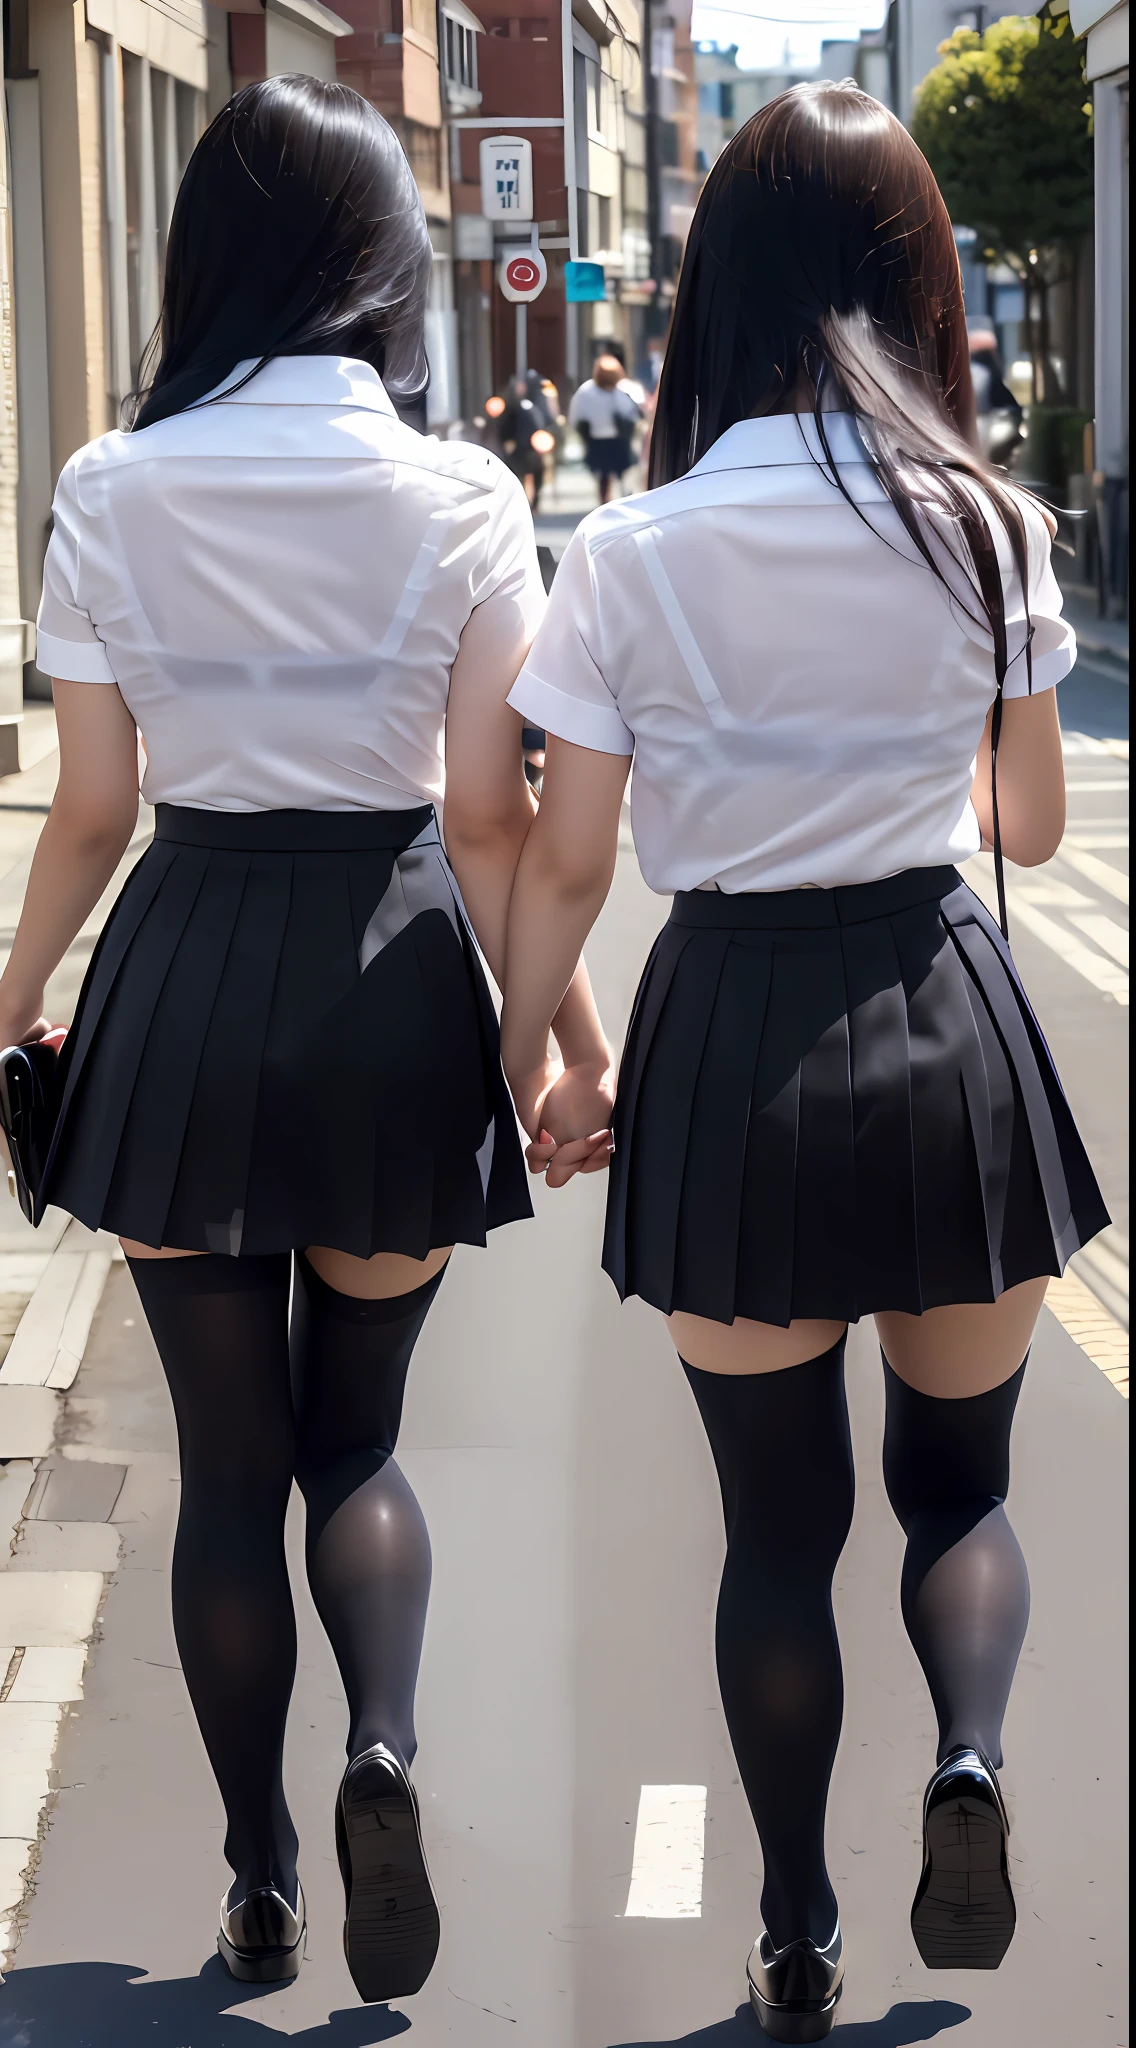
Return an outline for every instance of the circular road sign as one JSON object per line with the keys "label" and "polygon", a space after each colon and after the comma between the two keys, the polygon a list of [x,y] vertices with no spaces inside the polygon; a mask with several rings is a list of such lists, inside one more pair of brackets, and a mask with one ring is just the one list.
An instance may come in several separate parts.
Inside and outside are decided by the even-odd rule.
{"label": "circular road sign", "polygon": [[547,262],[539,248],[525,248],[503,258],[498,267],[498,280],[503,294],[508,301],[515,303],[526,303],[536,299],[544,288],[547,278]]}

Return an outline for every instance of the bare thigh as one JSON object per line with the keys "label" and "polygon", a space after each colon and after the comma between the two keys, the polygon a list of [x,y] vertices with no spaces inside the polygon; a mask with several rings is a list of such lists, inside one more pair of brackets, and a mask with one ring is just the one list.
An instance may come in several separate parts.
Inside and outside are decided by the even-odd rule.
{"label": "bare thigh", "polygon": [[421,1261],[400,1254],[380,1253],[369,1259],[358,1258],[330,1248],[311,1246],[307,1248],[308,1260],[320,1277],[336,1291],[362,1299],[383,1299],[402,1295],[426,1283],[440,1272],[450,1257],[453,1247],[435,1248]]}
{"label": "bare thigh", "polygon": [[120,1238],[120,1246],[128,1259],[143,1260],[196,1257],[205,1255],[197,1251],[189,1251],[166,1247],[157,1248],[124,1238]]}
{"label": "bare thigh", "polygon": [[[369,1259],[358,1258],[329,1248],[313,1246],[307,1248],[307,1256],[318,1275],[337,1291],[363,1299],[384,1299],[407,1293],[432,1278],[445,1266],[453,1247],[433,1249],[422,1262],[400,1254],[377,1254]],[[202,1253],[165,1247],[155,1248],[121,1238],[122,1247],[128,1258],[149,1259],[196,1257]]]}
{"label": "bare thigh", "polygon": [[914,1389],[937,1398],[958,1399],[979,1395],[1001,1385],[1017,1371],[1027,1353],[1047,1289],[1048,1279],[1040,1278],[1009,1289],[994,1303],[952,1305],[928,1310],[921,1317],[893,1311],[875,1315],[875,1321],[883,1352],[893,1370]]}
{"label": "bare thigh", "polygon": [[[875,1316],[881,1346],[892,1369],[915,1389],[940,1398],[965,1398],[991,1390],[1013,1376],[1027,1354],[1049,1282],[1043,1277],[1008,1290],[995,1303],[948,1305],[917,1316],[894,1311]],[[730,1374],[754,1374],[782,1370],[818,1356],[836,1344],[846,1326],[836,1320],[800,1319],[783,1328],[739,1318],[730,1326],[680,1312],[667,1318],[669,1333],[683,1361],[702,1370]]]}
{"label": "bare thigh", "polygon": [[783,1328],[737,1317],[730,1326],[679,1311],[667,1318],[668,1330],[682,1361],[702,1371],[736,1375],[761,1374],[782,1370],[818,1357],[832,1348],[845,1332],[846,1324],[838,1320],[800,1319]]}

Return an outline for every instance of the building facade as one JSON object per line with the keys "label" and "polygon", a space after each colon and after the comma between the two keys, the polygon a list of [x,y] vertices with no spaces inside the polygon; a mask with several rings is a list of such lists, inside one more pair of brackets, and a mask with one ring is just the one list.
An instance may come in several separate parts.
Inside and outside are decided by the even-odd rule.
{"label": "building facade", "polygon": [[[49,691],[34,662],[34,631],[55,479],[74,449],[117,424],[159,318],[166,238],[181,174],[204,127],[236,90],[257,79],[295,70],[351,84],[393,123],[422,194],[435,256],[426,337],[432,372],[427,424],[444,433],[475,417],[516,366],[518,321],[497,285],[496,264],[511,242],[534,234],[487,220],[481,212],[479,141],[517,126],[533,145],[536,233],[549,265],[547,287],[526,313],[526,359],[567,393],[589,370],[598,345],[613,342],[637,372],[661,343],[697,189],[697,110],[689,0],[508,0],[509,14],[481,13],[459,0],[293,0],[3,0],[5,58],[0,207],[0,774],[19,765],[22,695]],[[573,255],[601,267],[604,298],[568,304],[564,267]]]}
{"label": "building facade", "polygon": [[[592,343],[602,335],[632,350],[636,312],[649,299],[645,119],[640,16],[634,0],[509,0],[510,14],[477,17],[455,0],[441,0],[444,44],[442,75],[453,222],[454,284],[459,347],[462,415],[470,420],[517,369],[519,357],[566,392],[590,369]],[[515,134],[532,148],[533,220],[487,219],[482,210],[480,146],[487,137]],[[508,251],[535,238],[548,264],[547,283],[521,321],[497,285],[497,265]],[[564,272],[573,253],[603,269],[605,298],[588,304],[569,303]]]}
{"label": "building facade", "polygon": [[1085,71],[1093,94],[1095,211],[1094,488],[1098,509],[1102,601],[1107,612],[1128,614],[1129,500],[1129,0],[1113,7],[1100,0],[1069,0],[1073,31],[1085,39]]}
{"label": "building facade", "polygon": [[3,303],[0,565],[0,772],[18,765],[22,683],[43,693],[47,683],[34,668],[34,633],[55,477],[75,448],[115,424],[158,318],[166,233],[180,176],[205,121],[208,77],[206,18],[202,0],[4,0],[6,164]]}

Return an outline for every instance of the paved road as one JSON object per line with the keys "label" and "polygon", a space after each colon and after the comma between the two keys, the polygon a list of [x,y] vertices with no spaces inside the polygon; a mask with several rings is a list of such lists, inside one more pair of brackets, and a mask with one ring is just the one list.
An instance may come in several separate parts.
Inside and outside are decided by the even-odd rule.
{"label": "paved road", "polygon": [[[307,2048],[364,2048],[405,2035],[420,2047],[740,2048],[761,2038],[740,2003],[761,1885],[756,1847],[727,1742],[712,1671],[712,1610],[722,1542],[713,1476],[686,1387],[656,1317],[636,1303],[621,1310],[597,1266],[603,1187],[587,1182],[539,1200],[536,1223],[499,1234],[488,1253],[459,1252],[416,1357],[400,1453],[431,1524],[436,1573],[420,1696],[420,1788],[446,1932],[437,1970],[423,1995],[396,2008],[360,2008],[343,1964],[331,1814],[346,1719],[336,1673],[302,1583],[298,1522],[291,1532],[302,1646],[287,1764],[311,1919],[309,1958],[297,1986],[265,1995],[230,1982],[211,1950],[224,1873],[221,1814],[184,1693],[169,1621],[168,1563],[178,1487],[170,1405],[124,1266],[114,1268],[63,1415],[63,1456],[79,1521],[37,1526],[36,1542],[57,1567],[90,1563],[111,1534],[89,1518],[109,1517],[123,1545],[87,1668],[84,1700],[67,1711],[56,1759],[57,1790],[14,1968],[0,1994],[0,2048],[257,2048],[278,2034]],[[893,2048],[942,2038],[964,2048],[1118,2048],[1124,2041],[1124,1510],[1126,1402],[1047,1311],[1022,1399],[1011,1506],[1034,1578],[1034,1612],[1006,1732],[1020,1933],[1001,1972],[990,1976],[925,1973],[905,1923],[917,1870],[918,1802],[932,1759],[932,1718],[897,1615],[900,1542],[880,1486],[881,1375],[869,1329],[853,1331],[848,1354],[860,1499],[837,1585],[849,1694],[829,1831],[850,1963],[838,2037],[852,2048]],[[1126,985],[1118,980],[1128,813],[1116,666],[1066,685],[1071,825],[1061,856],[1043,872],[1010,876],[1015,951],[1049,1033],[1119,1226],[1087,1280],[1127,1318]],[[662,1857],[654,1895],[675,1880],[700,1910],[680,1918],[627,1916],[641,1787],[706,1788],[702,1887]],[[589,958],[605,1013],[618,1030],[662,908],[644,889],[627,846]],[[51,787],[47,762],[0,809],[0,923],[18,898],[27,832]],[[57,1005],[67,1005],[91,932],[59,979]]]}
{"label": "paved road", "polygon": [[[263,1996],[233,1986],[210,1951],[222,1883],[221,1815],[183,1692],[168,1617],[168,1562],[177,1480],[169,1407],[124,1267],[115,1268],[65,1414],[71,1455],[126,1468],[114,1519],[124,1543],[79,1707],[66,1722],[57,1759],[59,1791],[15,1968],[0,1996],[2,2048],[253,2048],[276,2032],[312,2048],[359,2048],[407,2034],[424,2048],[517,2043],[527,2048],[731,2048],[760,2038],[739,2003],[757,1914],[759,1867],[714,1688],[710,1622],[721,1544],[713,1478],[684,1383],[651,1312],[619,1305],[596,1269],[602,1187],[584,1184],[540,1202],[537,1222],[500,1235],[488,1254],[459,1253],[416,1359],[401,1451],[432,1528],[437,1570],[421,1690],[420,1790],[446,1927],[440,1963],[424,1994],[391,2011],[358,2007],[341,1956],[330,1814],[345,1719],[335,1672],[299,1579],[302,1659],[287,1762],[311,1915],[310,1956],[297,1987]],[[1023,1396],[1012,1507],[1035,1579],[1034,1615],[1009,1720],[1007,1772],[1022,1923],[1006,1964],[996,1976],[928,1975],[917,1962],[905,1921],[916,1872],[918,1799],[932,1759],[931,1716],[896,1613],[900,1542],[880,1491],[880,1372],[868,1330],[854,1332],[849,1354],[860,1492],[855,1528],[838,1577],[850,1707],[837,1767],[830,1838],[850,1957],[841,2033],[849,2048],[894,2048],[943,2036],[965,2048],[1116,2048],[1123,2040],[1123,1652],[1121,1642],[1125,1403],[1048,1314]],[[706,1856],[700,1918],[625,1917],[641,1786],[706,1786]],[[626,852],[592,954],[601,1001],[618,1021],[659,914]]]}

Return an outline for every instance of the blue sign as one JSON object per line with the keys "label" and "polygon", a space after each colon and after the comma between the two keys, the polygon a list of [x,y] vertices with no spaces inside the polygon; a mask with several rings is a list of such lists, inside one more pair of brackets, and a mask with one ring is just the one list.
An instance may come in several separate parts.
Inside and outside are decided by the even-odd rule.
{"label": "blue sign", "polygon": [[565,266],[566,303],[585,303],[602,301],[606,298],[604,271],[602,265],[587,261],[569,261]]}

